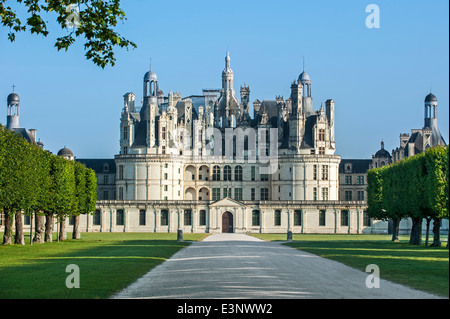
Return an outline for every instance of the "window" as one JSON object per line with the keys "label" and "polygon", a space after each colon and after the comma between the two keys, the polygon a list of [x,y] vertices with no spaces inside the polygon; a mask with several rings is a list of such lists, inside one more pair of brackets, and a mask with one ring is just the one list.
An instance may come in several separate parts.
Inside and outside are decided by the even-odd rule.
{"label": "window", "polygon": [[191,226],[192,224],[192,211],[190,209],[186,209],[185,211],[184,209],[184,225],[187,226]]}
{"label": "window", "polygon": [[[26,225],[30,225],[31,223],[31,219],[30,215],[25,215],[24,213],[23,217],[24,219],[23,224]],[[74,223],[70,224],[70,220],[73,220],[73,216],[69,221],[69,225],[74,225],[72,224]]]}
{"label": "window", "polygon": [[255,192],[255,188],[251,188],[251,200],[254,201],[256,200]]}
{"label": "window", "polygon": [[127,140],[129,136],[128,132],[129,134],[128,128],[129,127],[125,126],[123,128],[123,139],[126,140]]}
{"label": "window", "polygon": [[117,210],[116,213],[116,225],[121,226],[125,225],[124,224],[124,211],[122,210]]}
{"label": "window", "polygon": [[235,181],[242,181],[243,179],[243,173],[242,166],[236,166],[235,169]]}
{"label": "window", "polygon": [[369,215],[367,211],[364,211],[363,214],[363,226],[371,226],[371,220]]}
{"label": "window", "polygon": [[168,185],[164,185],[164,191],[168,191]]}
{"label": "window", "polygon": [[124,167],[123,165],[119,165],[119,180],[123,180],[124,178]]}
{"label": "window", "polygon": [[269,200],[269,189],[267,188],[261,188],[260,192],[261,196],[261,200]]}
{"label": "window", "polygon": [[279,210],[275,210],[274,215],[274,226],[281,226],[281,211]]}
{"label": "window", "polygon": [[320,210],[319,213],[319,226],[325,226],[326,224],[326,214],[325,210]]}
{"label": "window", "polygon": [[345,191],[345,200],[348,201],[352,201],[352,191]]}
{"label": "window", "polygon": [[313,165],[313,180],[317,180],[317,165]]}
{"label": "window", "polygon": [[252,213],[252,226],[260,226],[260,214],[259,210],[253,210]]}
{"label": "window", "polygon": [[364,176],[357,176],[357,184],[360,185],[364,185]]}
{"label": "window", "polygon": [[109,192],[107,191],[103,191],[103,198],[104,200],[108,200],[109,198]]}
{"label": "window", "polygon": [[97,226],[101,225],[101,214],[100,210],[95,210],[94,214],[93,215],[93,225]]}
{"label": "window", "polygon": [[313,190],[313,200],[316,201],[317,201],[317,187],[314,187]]}
{"label": "window", "polygon": [[220,188],[213,188],[212,191],[212,200],[215,201],[219,200],[220,198]]}
{"label": "window", "polygon": [[142,208],[139,212],[139,225],[142,226],[146,225],[146,211],[143,209]]}
{"label": "window", "polygon": [[255,181],[256,170],[255,166],[252,166],[251,169],[251,181]]}
{"label": "window", "polygon": [[295,210],[294,213],[294,226],[301,226],[302,212],[301,210]]}
{"label": "window", "polygon": [[323,201],[327,201],[328,199],[328,189],[327,187],[323,187],[322,190],[322,199]]}
{"label": "window", "polygon": [[199,219],[199,226],[206,226],[206,211],[204,210],[200,210]]}
{"label": "window", "polygon": [[242,188],[235,188],[234,193],[234,199],[238,201],[242,201],[243,200],[242,197],[243,199],[242,194]]}
{"label": "window", "polygon": [[348,226],[349,214],[347,210],[342,210],[341,213],[341,226]]}
{"label": "window", "polygon": [[325,130],[323,129],[319,129],[319,132],[318,137],[319,141],[325,141]]}
{"label": "window", "polygon": [[162,146],[162,155],[165,155],[166,153],[166,147],[164,146]]}
{"label": "window", "polygon": [[358,191],[357,194],[357,200],[359,201],[363,201],[364,199],[364,191]]}
{"label": "window", "polygon": [[352,185],[352,176],[347,175],[346,177],[345,175],[345,185]]}
{"label": "window", "polygon": [[269,174],[260,174],[260,180],[263,181],[268,181],[269,179]]}
{"label": "window", "polygon": [[109,176],[108,175],[104,175],[103,182],[104,185],[107,185],[109,182]]}
{"label": "window", "polygon": [[168,174],[166,173],[164,173],[164,180],[167,180],[168,178]]}
{"label": "window", "polygon": [[215,181],[220,181],[220,167],[216,165],[216,166],[213,167],[213,173],[212,180]]}
{"label": "window", "polygon": [[231,178],[231,167],[227,165],[224,168],[224,181],[229,181],[233,180]]}
{"label": "window", "polygon": [[324,155],[325,153],[325,148],[323,147],[319,147],[319,155]]}
{"label": "window", "polygon": [[223,188],[223,198],[227,197],[231,197],[231,188]]}
{"label": "window", "polygon": [[166,138],[166,127],[162,127],[162,139],[165,140]]}
{"label": "window", "polygon": [[123,192],[123,187],[119,187],[119,200],[123,200],[124,199]]}
{"label": "window", "polygon": [[322,180],[328,180],[328,165],[323,165],[322,168]]}
{"label": "window", "polygon": [[167,210],[161,210],[161,214],[160,219],[161,226],[168,226],[168,224],[169,214]]}

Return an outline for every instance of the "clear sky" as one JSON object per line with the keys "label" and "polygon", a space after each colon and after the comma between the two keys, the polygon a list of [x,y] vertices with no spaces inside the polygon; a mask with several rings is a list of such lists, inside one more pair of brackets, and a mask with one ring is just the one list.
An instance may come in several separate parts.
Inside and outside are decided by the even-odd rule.
{"label": "clear sky", "polygon": [[[47,15],[50,31],[57,31],[47,38],[21,33],[13,44],[7,40],[7,29],[0,26],[0,102],[0,123],[6,124],[6,99],[14,84],[21,98],[20,125],[28,129],[34,128],[48,150],[55,153],[66,145],[79,158],[112,158],[119,150],[119,126],[124,93],[134,92],[139,105],[142,95],[142,80],[152,57],[152,69],[158,76],[160,88],[167,94],[170,90],[187,96],[201,93],[203,88],[220,88],[225,55],[228,48],[235,77],[234,84],[238,97],[240,84],[250,85],[250,100],[274,99],[276,95],[290,96],[290,85],[302,71],[302,57],[305,57],[307,71],[311,78],[315,111],[330,98],[335,99],[336,125],[336,153],[344,158],[370,158],[380,147],[381,139],[389,151],[399,146],[399,135],[423,127],[424,99],[431,89],[438,99],[438,124],[447,144],[449,140],[449,5],[447,0],[421,1],[386,1],[370,0],[329,1],[203,0],[123,0],[121,5],[127,16],[127,21],[118,28],[120,33],[137,44],[137,50],[116,50],[117,65],[103,70],[85,59],[81,41],[66,52],[58,52],[53,46],[55,38],[61,33],[52,21],[56,16]],[[373,2],[380,8],[380,28],[367,29],[365,8]]]}

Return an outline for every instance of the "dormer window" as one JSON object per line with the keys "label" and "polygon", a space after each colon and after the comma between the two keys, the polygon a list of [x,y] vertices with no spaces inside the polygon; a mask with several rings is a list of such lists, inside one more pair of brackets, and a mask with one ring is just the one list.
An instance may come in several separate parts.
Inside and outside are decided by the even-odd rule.
{"label": "dormer window", "polygon": [[352,173],[352,164],[350,163],[346,163],[344,167],[345,173]]}
{"label": "dormer window", "polygon": [[104,163],[103,167],[103,171],[105,172],[109,172],[109,164],[108,163]]}

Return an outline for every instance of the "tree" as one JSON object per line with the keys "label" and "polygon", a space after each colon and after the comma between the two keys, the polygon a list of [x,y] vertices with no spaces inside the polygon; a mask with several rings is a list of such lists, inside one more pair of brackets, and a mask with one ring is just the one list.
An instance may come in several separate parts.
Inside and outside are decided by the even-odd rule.
{"label": "tree", "polygon": [[[425,152],[425,157],[424,157],[427,174],[425,180],[425,186],[424,199],[430,213],[430,217],[433,221],[433,233],[434,233],[432,246],[441,247],[440,234],[440,226],[442,218],[449,217],[448,204],[448,146],[446,147],[437,146],[430,149]],[[427,230],[427,236],[428,234],[428,228]]]}
{"label": "tree", "polygon": [[113,67],[116,60],[114,54],[114,48],[116,47],[128,49],[137,47],[135,43],[121,36],[114,29],[120,21],[124,22],[125,18],[125,13],[120,7],[120,0],[47,0],[43,1],[39,0],[17,0],[17,6],[24,7],[27,11],[28,17],[18,17],[15,10],[9,6],[5,7],[7,0],[0,0],[0,15],[2,26],[9,28],[8,38],[11,42],[15,41],[16,33],[26,31],[46,37],[50,34],[47,28],[47,24],[44,20],[42,14],[45,13],[55,13],[57,22],[63,31],[65,31],[69,34],[57,38],[55,45],[58,51],[63,49],[67,51],[70,46],[75,42],[76,38],[84,37],[84,47],[86,51],[85,55],[88,60],[92,60],[94,64],[103,68],[109,64]]}
{"label": "tree", "polygon": [[82,164],[78,162],[75,162],[75,177],[76,191],[75,189],[76,197],[77,208],[73,216],[74,220],[72,238],[75,239],[79,239],[80,237],[79,222],[80,218],[80,214],[87,213],[87,193],[86,182],[87,176],[86,167]]}

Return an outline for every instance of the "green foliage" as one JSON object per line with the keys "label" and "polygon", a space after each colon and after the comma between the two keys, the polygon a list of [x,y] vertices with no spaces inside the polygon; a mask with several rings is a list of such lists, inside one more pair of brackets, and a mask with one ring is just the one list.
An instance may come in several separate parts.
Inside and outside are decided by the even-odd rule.
{"label": "green foliage", "polygon": [[115,47],[124,48],[128,49],[137,47],[135,43],[121,36],[114,29],[120,21],[126,20],[125,13],[120,7],[120,0],[48,0],[44,1],[34,0],[16,0],[17,6],[21,6],[27,9],[28,16],[26,19],[18,17],[14,9],[9,6],[4,7],[6,0],[0,0],[0,16],[2,25],[9,28],[8,38],[11,42],[15,41],[16,33],[26,31],[45,37],[49,35],[46,22],[42,19],[42,14],[49,13],[53,13],[57,15],[56,20],[62,30],[67,32],[67,35],[57,38],[55,46],[58,50],[67,50],[80,37],[84,38],[84,47],[86,51],[86,58],[93,61],[96,65],[103,68],[109,64],[113,67],[115,63],[114,50]]}

